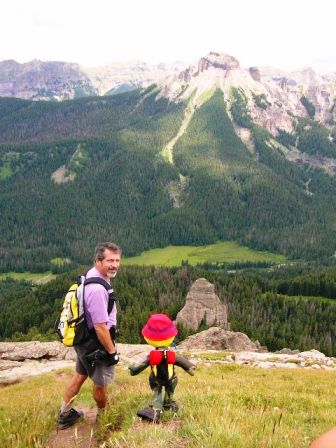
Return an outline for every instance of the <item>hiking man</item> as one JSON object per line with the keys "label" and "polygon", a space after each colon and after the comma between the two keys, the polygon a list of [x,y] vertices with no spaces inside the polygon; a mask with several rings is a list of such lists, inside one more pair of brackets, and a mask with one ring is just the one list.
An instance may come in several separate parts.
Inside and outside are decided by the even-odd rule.
{"label": "hiking man", "polygon": [[[77,355],[76,366],[76,371],[68,384],[63,396],[63,401],[57,421],[57,429],[64,429],[72,425],[83,416],[83,412],[73,409],[72,404],[86,379],[90,377],[93,382],[93,397],[97,405],[98,415],[105,410],[108,400],[108,385],[113,381],[115,365],[119,360],[115,344],[116,316],[116,306],[113,299],[111,308],[111,293],[100,283],[91,283],[84,286],[84,308],[87,325],[90,331],[90,339],[74,347]],[[95,249],[94,256],[94,266],[86,273],[86,279],[95,277],[104,280],[109,287],[111,278],[115,277],[120,266],[121,250],[117,245],[111,242],[107,242],[98,245]],[[95,361],[89,358],[94,354]]]}

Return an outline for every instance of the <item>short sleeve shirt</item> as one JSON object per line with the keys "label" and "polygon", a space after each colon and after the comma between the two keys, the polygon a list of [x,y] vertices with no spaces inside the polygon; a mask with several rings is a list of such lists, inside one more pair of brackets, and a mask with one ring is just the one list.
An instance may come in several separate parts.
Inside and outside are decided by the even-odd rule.
{"label": "short sleeve shirt", "polygon": [[[114,304],[112,311],[108,315],[108,303],[109,295],[107,290],[102,285],[93,283],[85,286],[84,293],[84,306],[87,323],[89,329],[92,329],[94,324],[102,323],[106,323],[108,328],[116,325],[116,307]],[[87,273],[86,278],[99,277],[106,280],[94,266]]]}

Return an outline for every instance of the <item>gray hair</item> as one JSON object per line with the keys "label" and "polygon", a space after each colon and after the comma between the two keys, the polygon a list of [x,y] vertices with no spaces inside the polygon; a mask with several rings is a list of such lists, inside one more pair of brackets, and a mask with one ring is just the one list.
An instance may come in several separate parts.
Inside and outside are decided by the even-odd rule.
{"label": "gray hair", "polygon": [[105,251],[106,249],[116,253],[119,253],[121,256],[122,251],[120,247],[114,243],[112,242],[105,242],[97,245],[94,252],[94,261],[98,260],[100,261],[104,260],[105,256]]}

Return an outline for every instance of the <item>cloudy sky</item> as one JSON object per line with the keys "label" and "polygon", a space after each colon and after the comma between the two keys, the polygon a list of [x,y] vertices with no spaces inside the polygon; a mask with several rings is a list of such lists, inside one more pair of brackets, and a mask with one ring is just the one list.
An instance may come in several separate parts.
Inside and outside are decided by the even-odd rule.
{"label": "cloudy sky", "polygon": [[210,51],[226,52],[236,57],[243,67],[255,65],[268,65],[289,70],[308,66],[336,71],[335,18],[336,0],[303,1],[290,0],[129,0],[3,0],[1,4],[0,29],[0,60],[11,59],[24,63],[33,59],[77,62],[86,66],[102,65],[117,61],[139,60],[151,63],[181,61],[188,63],[196,61]]}

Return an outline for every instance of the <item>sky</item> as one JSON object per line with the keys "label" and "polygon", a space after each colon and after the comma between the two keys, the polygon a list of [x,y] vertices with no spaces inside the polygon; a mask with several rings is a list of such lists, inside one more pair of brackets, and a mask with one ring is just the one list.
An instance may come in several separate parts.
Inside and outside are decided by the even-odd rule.
{"label": "sky", "polygon": [[257,66],[270,66],[286,69],[295,69],[309,66],[326,71],[336,71],[335,18],[336,0],[280,0],[118,0],[2,0],[0,20],[0,60],[13,59],[22,64],[31,60],[76,62],[87,67],[105,65],[113,62],[137,60],[152,63],[170,63],[181,60],[187,64],[193,63],[211,51],[227,53],[237,58],[242,67]]}

